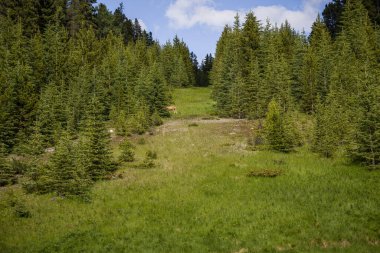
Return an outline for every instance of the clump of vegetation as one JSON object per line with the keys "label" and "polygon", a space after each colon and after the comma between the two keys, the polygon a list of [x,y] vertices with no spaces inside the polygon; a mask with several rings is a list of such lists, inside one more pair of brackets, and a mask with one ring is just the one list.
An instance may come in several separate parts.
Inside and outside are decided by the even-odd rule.
{"label": "clump of vegetation", "polygon": [[257,125],[254,126],[251,135],[247,140],[247,148],[250,150],[259,150],[261,145],[265,144],[265,138],[263,129],[263,125],[261,120],[259,120]]}
{"label": "clump of vegetation", "polygon": [[5,186],[11,183],[13,176],[11,172],[11,169],[8,163],[5,158],[1,157],[0,158],[0,187]]}
{"label": "clump of vegetation", "polygon": [[25,205],[26,204],[20,203],[22,202],[17,202],[13,208],[14,208],[14,212],[16,216],[16,217],[21,218],[30,218],[32,216],[30,210],[29,211]]}
{"label": "clump of vegetation", "polygon": [[156,166],[154,161],[157,159],[157,153],[154,151],[149,150],[148,152],[147,150],[145,157],[143,161],[139,166],[140,168],[149,169],[147,168],[152,168]]}
{"label": "clump of vegetation", "polygon": [[22,199],[19,195],[18,197],[13,190],[9,190],[11,191],[8,191],[6,197],[6,201],[8,205],[12,210],[14,214],[17,218],[29,218],[31,217],[31,213],[30,211],[23,202],[24,202],[23,197]]}
{"label": "clump of vegetation", "polygon": [[271,178],[279,176],[284,174],[285,173],[281,170],[277,169],[265,169],[261,170],[256,170],[252,171],[247,174],[248,177],[271,177]]}
{"label": "clump of vegetation", "polygon": [[140,145],[145,145],[146,143],[146,142],[145,138],[140,138],[137,140],[137,144]]}
{"label": "clump of vegetation", "polygon": [[219,120],[221,119],[215,116],[209,116],[207,117],[202,117],[201,120]]}
{"label": "clump of vegetation", "polygon": [[163,124],[163,121],[160,115],[157,111],[157,110],[152,114],[151,118],[151,122],[153,126],[159,126]]}
{"label": "clump of vegetation", "polygon": [[129,134],[136,134],[140,135],[144,134],[149,127],[149,120],[146,115],[145,112],[141,111],[130,117],[127,122],[127,131]]}
{"label": "clump of vegetation", "polygon": [[18,158],[13,158],[9,161],[4,157],[0,157],[0,187],[3,186],[15,184],[18,182],[18,178],[23,175],[29,170],[30,166],[30,164]]}
{"label": "clump of vegetation", "polygon": [[190,127],[198,127],[199,125],[198,124],[194,122],[195,123],[191,123],[187,126]]}
{"label": "clump of vegetation", "polygon": [[150,159],[155,160],[157,159],[157,153],[154,151],[149,150],[149,151],[146,152],[146,157]]}
{"label": "clump of vegetation", "polygon": [[23,186],[30,192],[45,193],[50,192],[54,192],[58,195],[63,196],[67,196],[84,195],[88,190],[91,184],[91,178],[94,174],[87,170],[91,168],[90,157],[85,150],[82,149],[81,145],[75,144],[70,139],[68,135],[64,135],[57,145],[56,150],[47,164],[37,167],[29,173],[30,179]]}
{"label": "clump of vegetation", "polygon": [[44,193],[53,192],[61,196],[86,196],[87,193],[94,181],[106,178],[108,174],[114,170],[115,166],[111,160],[107,133],[104,124],[100,121],[94,121],[95,114],[89,114],[84,127],[82,138],[74,141],[71,137],[69,133],[63,133],[55,149],[55,151],[47,163],[43,164],[37,164],[27,172],[28,179],[23,184],[25,189],[29,192]]}
{"label": "clump of vegetation", "polygon": [[123,162],[133,162],[135,158],[135,154],[134,150],[135,148],[133,144],[129,141],[126,139],[120,146],[121,154],[119,158],[120,161]]}

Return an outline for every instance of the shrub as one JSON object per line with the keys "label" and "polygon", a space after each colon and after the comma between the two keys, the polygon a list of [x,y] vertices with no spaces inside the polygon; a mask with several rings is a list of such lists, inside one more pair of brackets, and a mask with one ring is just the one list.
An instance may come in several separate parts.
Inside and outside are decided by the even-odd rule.
{"label": "shrub", "polygon": [[155,167],[155,165],[154,160],[157,159],[157,153],[149,150],[149,151],[146,152],[145,160],[144,158],[143,162],[138,166],[141,168],[142,168],[146,169]]}
{"label": "shrub", "polygon": [[137,144],[141,145],[145,145],[146,143],[145,139],[143,138],[139,138],[137,142]]}
{"label": "shrub", "polygon": [[14,159],[13,159],[9,162],[3,157],[1,158],[0,159],[0,187],[5,186],[11,184],[16,184],[18,180],[18,175],[22,175],[29,169],[30,165],[20,160]]}
{"label": "shrub", "polygon": [[157,111],[155,111],[151,117],[151,121],[153,126],[159,126],[163,124],[163,121],[161,117]]}
{"label": "shrub", "polygon": [[27,172],[30,167],[30,165],[28,163],[24,162],[21,160],[16,159],[12,159],[10,163],[11,171],[16,175],[22,175],[26,172]]}
{"label": "shrub", "polygon": [[23,203],[19,202],[18,201],[14,207],[14,212],[17,217],[22,218],[29,218],[31,217],[31,213]]}
{"label": "shrub", "polygon": [[192,123],[187,126],[189,127],[196,127],[200,126],[196,123]]}
{"label": "shrub", "polygon": [[33,192],[42,194],[50,192],[54,192],[61,196],[84,196],[87,192],[92,183],[89,172],[87,168],[90,156],[86,153],[82,153],[82,146],[75,145],[75,143],[69,139],[69,137],[66,133],[61,139],[58,144],[55,152],[52,156],[48,164],[40,166],[35,166],[28,171],[28,180],[25,181],[23,185],[27,192]]}
{"label": "shrub", "polygon": [[39,166],[34,166],[30,168],[26,175],[26,179],[22,184],[22,185],[24,189],[27,193],[32,193],[43,194],[54,191],[52,174],[51,169],[48,165],[44,164]]}
{"label": "shrub", "polygon": [[282,170],[272,169],[264,169],[262,170],[258,170],[252,171],[246,176],[251,177],[275,177],[279,176],[283,174],[283,172]]}
{"label": "shrub", "polygon": [[252,136],[248,138],[247,142],[248,148],[248,149],[252,150],[256,150],[259,149],[259,146],[263,145],[265,141],[264,142],[265,137],[261,119],[256,126],[254,128]]}
{"label": "shrub", "polygon": [[11,179],[13,176],[11,172],[11,169],[5,158],[1,157],[0,158],[0,187],[5,186],[11,183]]}
{"label": "shrub", "polygon": [[153,160],[157,159],[157,153],[154,151],[149,150],[149,151],[146,152],[146,157],[152,159]]}

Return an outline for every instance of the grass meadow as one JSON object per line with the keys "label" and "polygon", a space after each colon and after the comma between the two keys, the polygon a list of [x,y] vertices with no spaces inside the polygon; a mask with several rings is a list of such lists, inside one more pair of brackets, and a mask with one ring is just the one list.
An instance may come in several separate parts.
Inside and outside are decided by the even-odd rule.
{"label": "grass meadow", "polygon": [[214,101],[210,100],[211,93],[211,89],[205,88],[200,88],[194,87],[196,88],[177,89],[173,91],[173,101],[177,108],[177,113],[172,115],[172,119],[179,119],[199,117],[209,117],[215,114],[213,109]]}
{"label": "grass meadow", "polygon": [[[234,253],[263,252],[380,252],[380,171],[369,171],[362,167],[350,165],[343,159],[323,159],[303,148],[289,154],[251,150],[246,142],[252,134],[254,122],[242,120],[201,119],[213,114],[212,102],[209,98],[210,90],[198,88],[177,90],[173,95],[178,112],[173,118],[155,130],[153,135],[134,136],[130,138],[136,147],[137,162],[123,165],[112,180],[97,183],[92,190],[88,201],[61,198],[50,195],[26,195],[19,186],[0,188],[0,252],[187,252],[229,252]],[[142,161],[147,150],[157,152],[156,167],[142,170],[135,165]],[[248,177],[249,172],[269,169],[283,172],[278,177]],[[20,209],[29,211],[29,217],[19,217]],[[117,143],[118,139],[114,139],[114,154],[118,154]]]}

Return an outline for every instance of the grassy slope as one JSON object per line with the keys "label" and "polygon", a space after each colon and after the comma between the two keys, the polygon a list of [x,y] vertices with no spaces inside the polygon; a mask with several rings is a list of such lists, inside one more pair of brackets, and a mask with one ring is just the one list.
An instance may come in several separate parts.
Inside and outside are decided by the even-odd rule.
{"label": "grassy slope", "polygon": [[190,88],[186,89],[175,89],[173,96],[174,103],[177,108],[177,113],[172,116],[176,119],[181,118],[188,118],[200,116],[206,117],[213,114],[213,110],[212,106],[214,103],[210,98],[211,94],[211,90],[206,88]]}
{"label": "grassy slope", "polygon": [[[348,166],[339,161],[321,159],[303,149],[289,155],[269,152],[254,152],[245,150],[246,139],[250,132],[251,123],[246,121],[224,122],[188,119],[168,123],[158,129],[154,136],[145,136],[146,144],[138,145],[136,140],[138,160],[141,160],[146,150],[155,150],[158,155],[157,168],[147,170],[127,168],[121,172],[124,178],[98,183],[92,191],[92,201],[88,203],[45,196],[23,195],[19,188],[0,190],[0,252],[218,252],[379,252],[379,217],[380,198],[378,194],[380,171],[369,172],[360,167]],[[250,178],[245,176],[252,169],[276,168],[284,170],[285,174],[276,178]],[[32,214],[32,218],[16,218],[14,214],[15,208],[8,203],[12,193],[23,201]],[[188,109],[187,115],[198,114],[195,110]],[[199,127],[188,127],[195,120]],[[211,112],[211,108],[202,108],[202,112]],[[200,90],[188,90],[195,93],[204,93]],[[177,103],[179,111],[185,106]],[[175,94],[184,94],[184,89]]]}

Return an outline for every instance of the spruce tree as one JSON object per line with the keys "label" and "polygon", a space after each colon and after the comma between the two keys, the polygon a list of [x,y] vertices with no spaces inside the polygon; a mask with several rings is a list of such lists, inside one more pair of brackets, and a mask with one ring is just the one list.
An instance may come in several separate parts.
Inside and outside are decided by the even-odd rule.
{"label": "spruce tree", "polygon": [[231,64],[231,59],[229,54],[231,53],[230,48],[230,42],[232,35],[232,31],[230,27],[226,26],[225,27],[217,44],[215,60],[213,66],[210,76],[211,82],[213,86],[212,96],[216,103],[217,110],[220,115],[227,115],[229,105],[228,104],[229,100],[228,96],[229,90],[230,78],[228,69],[230,68]]}
{"label": "spruce tree", "polygon": [[[5,186],[9,184],[11,179],[13,176],[11,172],[11,169],[5,157],[4,151],[1,151],[0,149],[0,187]],[[0,148],[1,150],[1,146],[0,144]]]}
{"label": "spruce tree", "polygon": [[264,117],[267,107],[267,106],[272,99],[276,99],[281,107],[283,111],[288,111],[293,105],[293,100],[291,94],[291,82],[290,67],[283,54],[277,49],[281,44],[281,38],[277,32],[275,32],[268,46],[266,54],[265,61],[266,66],[264,66],[262,77],[263,77],[263,83],[260,87],[258,93],[259,99],[258,103],[260,115]]}
{"label": "spruce tree", "polygon": [[82,152],[75,146],[67,133],[63,133],[60,140],[57,145],[54,153],[51,158],[50,162],[50,166],[52,181],[52,190],[56,192],[59,195],[67,196],[74,195],[84,195],[88,191],[90,184],[90,176],[83,165],[79,159],[78,155]]}
{"label": "spruce tree", "polygon": [[104,123],[104,116],[102,115],[103,109],[97,97],[93,95],[86,109],[86,114],[83,126],[81,143],[80,147],[81,151],[80,163],[82,164],[92,180],[98,180],[104,178],[108,173],[114,169],[111,158],[111,153],[109,145],[109,136]]}
{"label": "spruce tree", "polygon": [[317,58],[313,50],[309,47],[307,51],[304,56],[303,63],[302,72],[300,73],[301,77],[300,76],[301,86],[301,106],[303,111],[307,113],[311,113],[315,111],[316,104],[318,95],[317,89],[318,75],[318,67]]}
{"label": "spruce tree", "polygon": [[291,131],[289,123],[284,115],[281,110],[278,104],[274,99],[269,103],[264,128],[265,138],[269,149],[284,152],[288,152],[293,150],[295,145],[294,140],[294,136]]}
{"label": "spruce tree", "polygon": [[125,140],[124,140],[120,146],[121,152],[121,156],[120,154],[119,160],[122,162],[133,162],[135,158],[134,157],[135,153],[134,152],[134,147],[131,142],[130,143],[127,139]]}
{"label": "spruce tree", "polygon": [[[362,114],[361,120],[358,125],[355,142],[356,145],[354,147],[350,152],[352,155],[354,160],[358,161],[372,169],[380,169],[380,103],[377,101],[380,96],[380,86],[378,85],[370,87],[364,95],[361,102]],[[379,80],[378,76],[376,80]]]}

